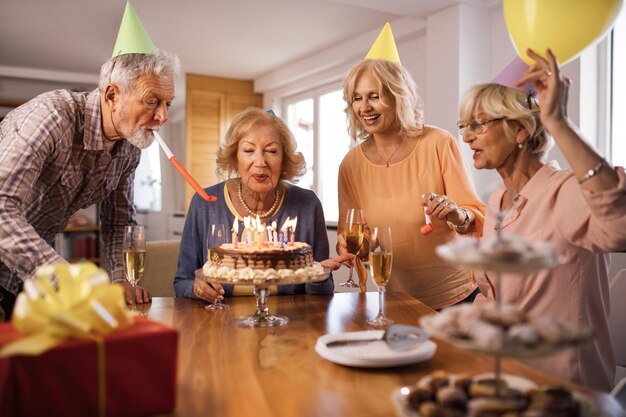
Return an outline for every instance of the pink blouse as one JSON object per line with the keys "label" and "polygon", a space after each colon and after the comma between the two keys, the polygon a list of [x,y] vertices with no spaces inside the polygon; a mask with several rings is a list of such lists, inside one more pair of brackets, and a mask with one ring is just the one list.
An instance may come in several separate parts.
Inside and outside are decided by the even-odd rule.
{"label": "pink blouse", "polygon": [[[548,356],[523,361],[544,371],[596,389],[607,391],[613,384],[615,364],[607,322],[610,308],[608,268],[609,264],[608,252],[626,249],[626,176],[623,168],[616,168],[619,178],[619,185],[614,189],[599,193],[592,193],[582,189],[570,170],[560,170],[557,162],[551,162],[539,170],[521,190],[516,206],[508,213],[502,224],[502,233],[522,236],[529,242],[551,241],[565,261],[561,266],[522,276],[518,274],[503,274],[501,281],[501,297],[503,302],[517,305],[532,316],[548,316],[560,321],[591,328],[596,336],[590,343]],[[494,285],[493,274],[476,272],[476,279],[482,293],[475,302],[494,299]],[[501,189],[492,195],[489,202],[488,213],[498,211],[505,191]],[[495,236],[495,219],[488,214],[484,229],[484,237]]]}

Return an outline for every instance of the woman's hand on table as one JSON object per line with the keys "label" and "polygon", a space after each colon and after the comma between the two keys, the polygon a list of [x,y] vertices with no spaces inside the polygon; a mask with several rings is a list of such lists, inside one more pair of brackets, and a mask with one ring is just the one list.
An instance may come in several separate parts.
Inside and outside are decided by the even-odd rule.
{"label": "woman's hand on table", "polygon": [[[345,253],[337,257],[331,258],[320,262],[321,265],[333,271],[339,269],[343,265],[350,267],[352,266],[352,261],[355,256],[349,253]],[[345,241],[344,244],[345,246]]]}
{"label": "woman's hand on table", "polygon": [[224,299],[223,295],[224,291],[221,285],[216,283],[209,283],[205,281],[195,278],[193,289],[193,294],[199,299],[209,302],[213,302],[217,297],[220,301]]}

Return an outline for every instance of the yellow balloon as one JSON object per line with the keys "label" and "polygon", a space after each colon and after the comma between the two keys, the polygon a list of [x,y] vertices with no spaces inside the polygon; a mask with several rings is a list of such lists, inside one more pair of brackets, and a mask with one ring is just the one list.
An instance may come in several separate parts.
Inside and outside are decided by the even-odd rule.
{"label": "yellow balloon", "polygon": [[624,1],[621,0],[504,0],[503,5],[505,19],[507,28],[519,56],[528,64],[533,64],[533,60],[526,55],[526,48],[530,48],[544,57],[546,49],[550,48],[562,65],[574,58],[588,46],[598,40],[610,29]]}

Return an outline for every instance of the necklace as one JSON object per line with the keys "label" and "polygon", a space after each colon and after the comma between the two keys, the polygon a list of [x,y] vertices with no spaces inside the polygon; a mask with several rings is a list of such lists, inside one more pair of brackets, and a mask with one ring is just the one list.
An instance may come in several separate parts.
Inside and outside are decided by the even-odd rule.
{"label": "necklace", "polygon": [[274,212],[277,207],[279,199],[279,191],[277,186],[275,190],[275,199],[273,205],[266,211],[262,213],[257,213],[252,210],[247,204],[243,198],[242,193],[242,185],[239,181],[238,190],[238,197],[240,202],[248,213],[252,216],[257,216],[257,215],[261,218],[265,218],[269,216]]}
{"label": "necklace", "polygon": [[395,148],[391,154],[388,159],[385,159],[379,151],[375,141],[374,140],[374,145],[377,153],[381,160],[382,159],[385,163],[387,168],[389,168],[389,163],[404,140],[404,137],[401,137],[401,139],[397,144]]}

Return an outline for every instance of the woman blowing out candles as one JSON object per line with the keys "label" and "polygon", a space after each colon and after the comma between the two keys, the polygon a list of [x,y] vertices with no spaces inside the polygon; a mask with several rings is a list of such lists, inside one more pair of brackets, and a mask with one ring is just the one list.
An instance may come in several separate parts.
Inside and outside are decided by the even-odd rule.
{"label": "woman blowing out candles", "polygon": [[[339,268],[341,263],[350,259],[349,255],[328,260],[329,247],[324,216],[320,201],[313,192],[293,185],[289,182],[304,173],[305,162],[301,153],[296,152],[296,143],[288,128],[282,120],[259,108],[249,108],[234,119],[218,152],[217,161],[219,172],[234,177],[206,189],[208,194],[218,196],[218,201],[209,203],[197,196],[193,197],[188,211],[181,241],[178,268],[174,281],[175,295],[210,301],[243,291],[241,286],[222,285],[207,282],[195,278],[195,270],[201,268],[207,260],[206,231],[210,224],[225,224],[243,230],[244,226],[242,219],[248,216],[259,219],[267,225],[274,224],[283,225],[288,217],[298,217],[297,227],[292,227],[295,240],[312,245],[314,259],[332,270]],[[320,282],[278,286],[279,293],[302,293],[325,294],[334,292],[332,274],[327,280]],[[245,290],[247,294],[252,295],[250,288]]]}
{"label": "woman blowing out candles", "polygon": [[[568,322],[576,327],[592,328],[596,337],[593,342],[549,356],[525,361],[544,371],[597,389],[608,390],[612,385],[615,366],[607,323],[609,293],[607,259],[606,253],[626,248],[626,176],[623,168],[613,168],[587,143],[567,116],[566,107],[570,80],[561,74],[558,63],[549,49],[546,60],[530,50],[527,54],[536,61],[516,84],[532,83],[537,91],[539,102],[524,92],[498,84],[483,84],[472,87],[464,96],[460,109],[460,127],[463,131],[463,139],[473,151],[474,166],[479,169],[496,169],[505,186],[491,196],[488,205],[495,212],[508,212],[500,223],[488,215],[484,229],[484,238],[496,236],[499,227],[503,234],[519,235],[530,243],[546,240],[554,244],[565,261],[559,267],[539,271],[523,278],[503,275],[497,292],[492,274],[476,273],[481,292],[475,302],[493,299],[499,293],[502,302],[518,305],[532,316],[548,316],[558,321]],[[544,158],[551,144],[548,132],[552,135],[571,168],[562,171],[556,162],[546,162]]]}

